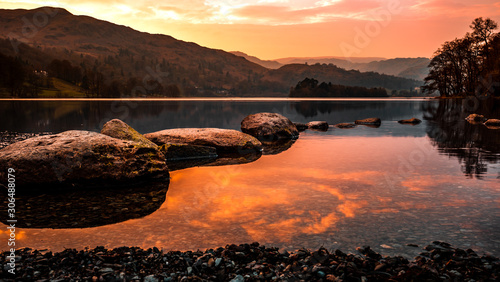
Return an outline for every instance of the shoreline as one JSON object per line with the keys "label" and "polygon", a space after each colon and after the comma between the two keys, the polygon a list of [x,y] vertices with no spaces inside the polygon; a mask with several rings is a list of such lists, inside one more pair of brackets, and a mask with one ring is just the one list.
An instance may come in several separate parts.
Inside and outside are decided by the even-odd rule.
{"label": "shoreline", "polygon": [[262,246],[258,243],[233,245],[202,251],[171,251],[165,252],[155,247],[146,250],[136,247],[122,247],[109,250],[103,247],[79,250],[69,249],[59,252],[42,251],[25,248],[17,250],[14,259],[9,258],[10,252],[2,252],[2,259],[6,262],[14,260],[16,276],[7,272],[7,267],[0,269],[0,277],[5,281],[55,280],[59,281],[80,280],[105,281],[282,281],[425,281],[495,281],[500,278],[500,259],[487,254],[480,256],[470,249],[465,250],[453,247],[445,242],[435,241],[423,248],[421,253],[410,261],[400,256],[383,256],[367,246],[357,248],[357,254],[347,254],[339,250],[329,250],[323,247],[316,250],[300,249],[293,252],[282,251],[278,248]]}

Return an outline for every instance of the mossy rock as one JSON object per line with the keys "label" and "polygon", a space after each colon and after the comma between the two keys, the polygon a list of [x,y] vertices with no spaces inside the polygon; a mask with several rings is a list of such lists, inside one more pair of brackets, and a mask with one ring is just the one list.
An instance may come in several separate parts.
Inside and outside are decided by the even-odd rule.
{"label": "mossy rock", "polygon": [[119,139],[123,140],[127,140],[136,142],[144,146],[155,148],[158,146],[146,138],[141,134],[124,122],[118,119],[114,119],[107,122],[102,128],[101,133],[102,134]]}

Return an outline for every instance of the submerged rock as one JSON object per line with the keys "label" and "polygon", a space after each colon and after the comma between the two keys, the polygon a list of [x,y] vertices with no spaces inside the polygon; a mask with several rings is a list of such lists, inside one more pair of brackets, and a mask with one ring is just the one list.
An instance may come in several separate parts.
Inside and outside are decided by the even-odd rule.
{"label": "submerged rock", "polygon": [[178,129],[171,129],[145,134],[144,136],[151,141],[158,145],[171,144],[169,143],[207,146],[216,148],[217,154],[234,153],[246,154],[263,150],[262,149],[262,145],[260,141],[249,135],[235,130],[212,128],[182,128]]}
{"label": "submerged rock", "polygon": [[124,122],[118,119],[114,119],[107,122],[103,127],[101,131],[102,134],[119,139],[123,140],[127,140],[136,142],[144,146],[155,148],[158,146],[146,138],[141,134]]}
{"label": "submerged rock", "polygon": [[26,189],[43,189],[54,186],[112,186],[127,185],[139,181],[161,178],[167,178],[169,174],[163,154],[156,149],[136,142],[117,139],[103,134],[86,131],[68,131],[53,135],[48,135],[32,138],[12,144],[0,150],[0,179],[6,179],[7,168],[15,168],[16,186],[26,186]]}
{"label": "submerged rock", "polygon": [[281,139],[294,139],[298,137],[299,133],[296,126],[287,118],[279,114],[275,113],[258,113],[247,116],[243,119],[241,123],[241,130],[246,133],[258,138],[260,140],[269,141]]}
{"label": "submerged rock", "polygon": [[339,123],[333,126],[335,126],[335,127],[343,129],[348,129],[356,127],[356,124],[348,123]]}
{"label": "submerged rock", "polygon": [[201,159],[210,158],[216,158],[217,156],[216,148],[207,146],[192,145],[180,144],[165,144],[160,147],[160,150],[165,156],[168,161],[181,160]]}
{"label": "submerged rock", "polygon": [[324,131],[327,131],[329,127],[329,124],[325,121],[312,121],[307,124],[309,129]]}
{"label": "submerged rock", "polygon": [[415,125],[421,123],[421,120],[416,118],[410,118],[412,119],[399,120],[398,123],[405,124],[410,124]]}
{"label": "submerged rock", "polygon": [[381,119],[379,118],[367,118],[365,119],[357,120],[356,119],[355,124],[366,125],[381,125]]}

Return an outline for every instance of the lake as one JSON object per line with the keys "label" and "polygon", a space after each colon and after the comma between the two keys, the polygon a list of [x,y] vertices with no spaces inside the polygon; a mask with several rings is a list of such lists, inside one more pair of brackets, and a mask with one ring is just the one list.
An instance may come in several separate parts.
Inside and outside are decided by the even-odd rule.
{"label": "lake", "polygon": [[[490,118],[500,118],[500,102],[494,101],[472,107],[462,101],[451,100],[371,99],[288,100],[264,99],[218,99],[214,100],[68,101],[0,101],[0,131],[29,132],[60,132],[73,129],[99,131],[103,124],[113,118],[120,118],[142,133],[181,127],[212,127],[239,129],[241,120],[249,114],[260,112],[277,112],[296,122],[323,120],[333,124],[371,117],[381,117],[381,127],[358,126],[352,129],[331,128],[325,132],[305,130],[295,142],[289,142],[256,158],[221,159],[211,163],[172,163],[170,183],[158,183],[118,190],[79,191],[18,195],[18,213],[17,246],[60,251],[66,248],[138,246],[145,248],[156,246],[165,250],[193,250],[258,241],[262,244],[291,250],[324,247],[353,253],[356,247],[366,245],[387,255],[401,254],[410,258],[422,251],[406,244],[416,244],[422,247],[434,240],[446,241],[457,247],[500,256],[500,130],[466,122],[465,117],[472,112],[481,113]],[[8,234],[4,212],[0,219],[0,241],[7,242]],[[423,119],[422,123],[414,126],[399,124],[398,120],[412,117]],[[8,250],[6,243],[0,245],[2,250]]]}

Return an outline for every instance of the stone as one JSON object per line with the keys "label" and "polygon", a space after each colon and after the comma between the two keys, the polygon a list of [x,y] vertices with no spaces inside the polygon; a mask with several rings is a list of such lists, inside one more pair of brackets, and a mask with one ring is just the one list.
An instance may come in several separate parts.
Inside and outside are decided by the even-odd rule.
{"label": "stone", "polygon": [[302,131],[306,131],[304,130],[308,129],[308,124],[295,122],[294,124],[299,132]]}
{"label": "stone", "polygon": [[144,136],[151,141],[159,146],[172,143],[192,145],[207,146],[216,148],[217,154],[233,153],[244,154],[259,152],[262,150],[262,143],[252,136],[235,130],[212,128],[181,128],[179,129],[169,129],[146,134]]}
{"label": "stone", "polygon": [[307,124],[309,129],[324,131],[327,131],[329,127],[329,124],[325,121],[312,121]]}
{"label": "stone", "polygon": [[104,124],[103,129],[102,127],[101,134],[102,134],[119,139],[123,140],[127,140],[136,142],[144,146],[155,148],[158,146],[146,138],[141,134],[124,122],[118,119],[113,119]]}
{"label": "stone", "polygon": [[299,134],[296,126],[287,118],[279,114],[275,113],[258,113],[247,116],[243,119],[241,123],[241,130],[246,133],[258,138],[259,140],[270,141],[281,139],[294,139],[298,138]]}
{"label": "stone", "polygon": [[356,119],[355,124],[366,125],[380,125],[381,123],[381,119],[379,118],[367,118],[365,119],[357,120]]}
{"label": "stone", "polygon": [[356,125],[351,123],[339,123],[333,126],[335,126],[335,127],[343,129],[348,129],[356,127]]}
{"label": "stone", "polygon": [[156,149],[136,142],[117,139],[103,134],[87,131],[78,131],[74,130],[52,135],[41,136],[14,143],[0,150],[0,179],[6,179],[7,168],[15,168],[16,186],[28,186],[34,189],[40,189],[41,185],[48,184],[54,186],[115,186],[128,185],[139,181],[168,178],[169,174],[163,153]]}
{"label": "stone", "polygon": [[416,118],[410,118],[412,119],[399,120],[398,123],[405,124],[410,124],[415,125],[421,123],[421,120]]}
{"label": "stone", "polygon": [[216,158],[217,156],[216,148],[207,146],[192,145],[180,144],[165,144],[160,147],[160,151],[163,153],[168,161],[187,160],[197,159]]}
{"label": "stone", "polygon": [[500,119],[489,119],[484,122],[484,125],[489,126],[500,126]]}
{"label": "stone", "polygon": [[473,123],[479,123],[484,122],[488,119],[483,116],[484,115],[474,114],[470,114],[466,119],[466,121]]}

